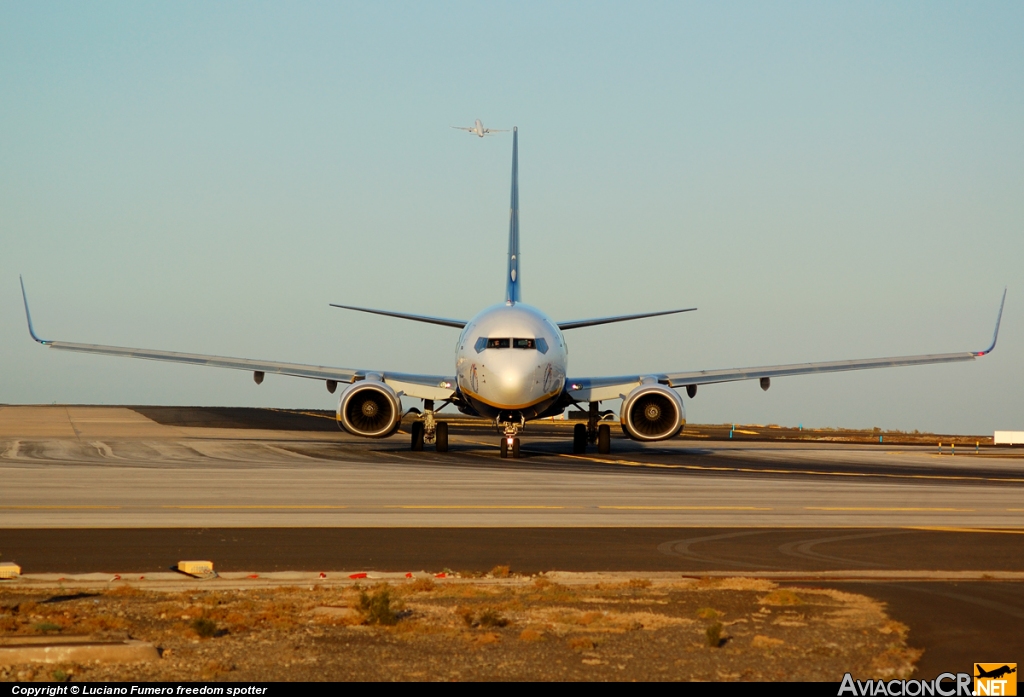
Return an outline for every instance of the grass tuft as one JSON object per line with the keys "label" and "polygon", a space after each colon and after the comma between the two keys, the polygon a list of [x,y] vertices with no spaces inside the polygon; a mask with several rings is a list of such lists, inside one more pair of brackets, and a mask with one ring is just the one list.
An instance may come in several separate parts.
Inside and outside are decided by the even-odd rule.
{"label": "grass tuft", "polygon": [[697,616],[702,619],[709,620],[717,620],[720,616],[718,612],[714,609],[709,607],[705,607],[697,610]]}
{"label": "grass tuft", "polygon": [[719,648],[725,644],[726,640],[722,634],[723,626],[720,622],[715,622],[707,627],[705,631],[706,642],[709,647],[715,648]]}
{"label": "grass tuft", "polygon": [[597,647],[597,641],[595,638],[587,636],[579,636],[568,639],[567,644],[569,648],[575,651],[591,650]]}
{"label": "grass tuft", "polygon": [[497,565],[490,571],[490,575],[495,578],[508,578],[510,574],[510,565]]}
{"label": "grass tuft", "polygon": [[637,578],[629,579],[628,586],[633,589],[644,589],[652,587],[652,582],[647,579]]}
{"label": "grass tuft", "polygon": [[63,627],[54,623],[43,621],[32,625],[32,629],[44,633],[61,631]]}
{"label": "grass tuft", "polygon": [[191,624],[192,629],[200,638],[212,638],[218,635],[218,628],[215,621],[205,618],[196,618]]}
{"label": "grass tuft", "polygon": [[498,611],[492,608],[485,608],[475,613],[471,608],[461,607],[456,611],[463,619],[467,626],[473,628],[484,627],[486,628],[505,627],[509,625],[509,620],[501,615]]}
{"label": "grass tuft", "polygon": [[430,592],[436,589],[437,585],[431,578],[416,578],[408,587],[410,591],[417,592]]}
{"label": "grass tuft", "polygon": [[538,642],[544,640],[544,634],[539,630],[527,628],[522,631],[519,636],[519,640],[526,642]]}
{"label": "grass tuft", "polygon": [[365,590],[360,592],[360,608],[365,615],[368,624],[391,626],[397,623],[398,618],[391,604],[392,599],[389,587],[384,586],[369,595]]}
{"label": "grass tuft", "polygon": [[788,589],[778,589],[773,591],[759,601],[765,604],[772,605],[790,606],[803,604],[804,600],[796,593]]}

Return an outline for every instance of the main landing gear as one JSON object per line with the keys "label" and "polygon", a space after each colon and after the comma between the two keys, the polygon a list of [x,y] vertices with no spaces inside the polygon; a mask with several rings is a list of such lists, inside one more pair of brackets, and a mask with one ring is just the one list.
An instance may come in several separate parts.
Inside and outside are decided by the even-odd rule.
{"label": "main landing gear", "polygon": [[574,426],[573,439],[573,454],[585,454],[588,443],[597,445],[599,454],[610,454],[610,426],[604,423],[600,423],[599,402],[590,402],[587,424],[578,423]]}
{"label": "main landing gear", "polygon": [[424,443],[434,443],[437,452],[443,453],[448,451],[448,423],[435,420],[433,400],[424,400],[424,409],[422,419],[413,422],[411,426],[411,450],[416,451],[424,451]]}

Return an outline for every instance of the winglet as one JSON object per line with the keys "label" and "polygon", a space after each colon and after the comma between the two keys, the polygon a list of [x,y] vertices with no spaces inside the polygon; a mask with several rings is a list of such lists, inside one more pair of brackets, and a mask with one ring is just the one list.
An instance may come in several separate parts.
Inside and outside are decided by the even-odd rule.
{"label": "winglet", "polygon": [[19,279],[22,291],[28,327],[32,339],[39,343],[46,345],[50,342],[37,336],[34,330],[27,300],[27,296],[24,285],[23,279],[19,274]]}
{"label": "winglet", "polygon": [[997,341],[1001,320],[1006,294],[1006,288],[1004,288],[1004,292],[1002,298],[999,311],[997,316],[997,320],[991,345],[983,351],[975,352],[974,356],[982,356],[986,355],[994,350]]}

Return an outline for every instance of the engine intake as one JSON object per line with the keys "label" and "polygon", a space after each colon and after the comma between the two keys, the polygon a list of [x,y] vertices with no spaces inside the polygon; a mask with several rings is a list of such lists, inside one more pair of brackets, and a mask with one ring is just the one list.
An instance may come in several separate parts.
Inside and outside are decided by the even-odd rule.
{"label": "engine intake", "polygon": [[377,438],[387,437],[396,431],[401,421],[401,401],[392,388],[379,380],[366,379],[348,386],[340,397],[336,418],[343,428],[354,435]]}
{"label": "engine intake", "polygon": [[656,383],[650,383],[639,386],[630,392],[623,401],[620,414],[620,421],[623,431],[631,438],[642,441],[654,441],[672,438],[680,432],[685,421],[685,410],[682,400],[674,390]]}

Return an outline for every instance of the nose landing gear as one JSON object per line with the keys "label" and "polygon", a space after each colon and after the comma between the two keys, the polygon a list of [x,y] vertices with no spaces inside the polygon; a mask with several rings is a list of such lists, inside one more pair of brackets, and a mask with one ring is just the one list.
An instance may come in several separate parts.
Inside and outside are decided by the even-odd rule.
{"label": "nose landing gear", "polygon": [[515,458],[520,458],[520,440],[517,436],[525,424],[525,418],[519,412],[501,412],[496,420],[496,424],[503,432],[503,436],[500,442],[500,447],[501,457],[504,458],[510,457]]}
{"label": "nose landing gear", "polygon": [[502,459],[510,457],[515,458],[520,458],[520,439],[517,437],[503,437],[500,442],[500,450]]}

